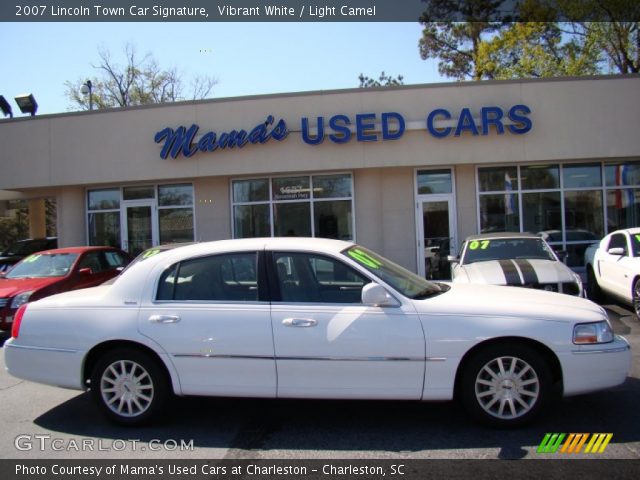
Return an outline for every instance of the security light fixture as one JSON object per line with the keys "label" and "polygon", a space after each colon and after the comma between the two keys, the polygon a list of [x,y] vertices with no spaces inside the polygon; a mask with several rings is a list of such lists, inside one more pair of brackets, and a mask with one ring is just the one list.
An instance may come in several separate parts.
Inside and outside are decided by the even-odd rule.
{"label": "security light fixture", "polygon": [[15,97],[15,100],[19,107],[22,113],[30,113],[33,117],[37,110],[38,106],[33,94],[28,94],[24,93]]}
{"label": "security light fixture", "polygon": [[1,109],[4,116],[10,115],[8,116],[11,118],[13,118],[12,108],[5,98],[4,96],[0,95],[0,109]]}
{"label": "security light fixture", "polygon": [[88,80],[84,83],[83,83],[80,90],[83,95],[89,95],[89,108],[90,112],[93,108],[92,95],[92,90],[93,86],[91,81],[89,80]]}

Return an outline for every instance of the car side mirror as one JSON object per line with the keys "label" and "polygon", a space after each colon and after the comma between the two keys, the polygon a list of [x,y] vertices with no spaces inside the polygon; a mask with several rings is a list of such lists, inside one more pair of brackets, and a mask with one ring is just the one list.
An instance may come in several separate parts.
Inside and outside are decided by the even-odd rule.
{"label": "car side mirror", "polygon": [[607,252],[608,254],[616,256],[621,256],[625,255],[625,251],[624,248],[620,247],[613,247],[615,248],[610,248]]}
{"label": "car side mirror", "polygon": [[385,288],[380,285],[376,283],[372,282],[364,286],[362,290],[361,297],[362,303],[366,305],[377,306],[390,306],[395,304],[392,299],[388,294]]}
{"label": "car side mirror", "polygon": [[85,275],[91,275],[93,272],[91,268],[82,268],[79,270],[79,274],[84,276]]}

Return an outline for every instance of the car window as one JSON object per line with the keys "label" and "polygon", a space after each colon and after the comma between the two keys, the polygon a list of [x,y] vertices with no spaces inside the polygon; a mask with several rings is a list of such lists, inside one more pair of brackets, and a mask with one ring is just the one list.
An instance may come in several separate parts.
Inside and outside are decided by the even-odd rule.
{"label": "car window", "polygon": [[629,237],[631,238],[631,242],[633,254],[634,257],[640,257],[640,234],[633,234]]}
{"label": "car window", "polygon": [[239,253],[210,256],[187,260],[174,265],[167,269],[160,278],[156,298],[158,300],[189,301],[258,301],[257,256],[255,252]]}
{"label": "car window", "polygon": [[607,249],[616,248],[623,248],[624,250],[624,255],[627,255],[628,250],[626,238],[624,234],[615,234],[613,235],[612,235]]}
{"label": "car window", "polygon": [[103,271],[107,269],[106,262],[102,261],[102,252],[98,251],[91,251],[85,253],[82,257],[78,265],[78,270],[90,268],[92,273],[98,273]]}
{"label": "car window", "polygon": [[127,263],[127,259],[119,252],[115,251],[106,251],[102,253],[104,254],[104,258],[107,264],[109,269],[124,267]]}
{"label": "car window", "polygon": [[539,259],[555,261],[557,260],[548,244],[541,239],[533,238],[499,238],[497,239],[476,239],[468,241],[464,256],[462,260],[462,264],[467,264],[484,261],[516,259]]}
{"label": "car window", "polygon": [[332,303],[361,303],[361,293],[363,286],[371,281],[342,262],[332,258],[319,255],[304,253],[278,253],[274,254],[278,284],[282,302]]}
{"label": "car window", "polygon": [[13,268],[7,274],[4,278],[36,278],[57,277],[66,276],[78,256],[77,254],[65,253],[58,254],[34,254],[24,259]]}

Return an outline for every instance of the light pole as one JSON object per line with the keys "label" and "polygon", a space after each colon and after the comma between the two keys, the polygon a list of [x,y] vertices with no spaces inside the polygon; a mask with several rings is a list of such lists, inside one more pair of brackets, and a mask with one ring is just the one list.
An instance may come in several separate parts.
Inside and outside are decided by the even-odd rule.
{"label": "light pole", "polygon": [[92,93],[92,83],[89,79],[86,82],[82,84],[81,89],[81,93],[84,95],[89,95],[89,108],[90,112],[93,108]]}

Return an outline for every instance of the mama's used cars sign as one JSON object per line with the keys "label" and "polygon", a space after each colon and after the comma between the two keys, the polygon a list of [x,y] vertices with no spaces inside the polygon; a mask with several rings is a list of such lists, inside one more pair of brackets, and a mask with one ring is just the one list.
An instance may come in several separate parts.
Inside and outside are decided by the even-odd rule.
{"label": "mama's used cars sign", "polygon": [[[250,144],[264,144],[272,140],[282,141],[289,135],[290,131],[284,119],[277,120],[270,114],[265,120],[249,130],[232,130],[219,133],[211,131],[199,135],[200,127],[194,124],[189,127],[181,126],[175,129],[168,127],[156,133],[154,138],[155,142],[162,145],[160,154],[161,158],[191,157],[198,152],[212,152],[225,149],[242,148]],[[304,143],[317,146],[326,140],[338,144],[343,144],[351,141],[366,142],[397,140],[401,138],[407,129],[413,129],[413,124],[408,125],[403,116],[396,112],[384,112],[379,115],[375,113],[356,114],[353,118],[341,113],[327,118],[320,116],[315,119],[315,126],[311,125],[308,117],[301,118],[299,132]],[[532,112],[527,105],[517,104],[507,110],[496,106],[488,106],[480,108],[478,117],[474,117],[474,112],[469,108],[461,108],[456,119],[448,109],[440,108],[431,111],[426,118],[426,124],[421,122],[419,128],[425,128],[428,133],[435,138],[456,137],[466,133],[475,136],[487,136],[493,131],[502,136],[506,131],[518,135],[528,133],[532,127],[532,122],[528,115]]]}

